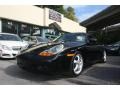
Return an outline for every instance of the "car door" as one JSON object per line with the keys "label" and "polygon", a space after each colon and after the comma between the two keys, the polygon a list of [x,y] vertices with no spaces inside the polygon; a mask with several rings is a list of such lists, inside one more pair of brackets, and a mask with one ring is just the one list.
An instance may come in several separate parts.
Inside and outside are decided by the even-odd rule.
{"label": "car door", "polygon": [[85,51],[86,56],[86,60],[89,60],[87,61],[91,63],[92,62],[96,62],[96,60],[98,60],[101,55],[102,47],[102,46],[97,44],[96,38],[89,36],[87,36],[87,43],[84,49]]}

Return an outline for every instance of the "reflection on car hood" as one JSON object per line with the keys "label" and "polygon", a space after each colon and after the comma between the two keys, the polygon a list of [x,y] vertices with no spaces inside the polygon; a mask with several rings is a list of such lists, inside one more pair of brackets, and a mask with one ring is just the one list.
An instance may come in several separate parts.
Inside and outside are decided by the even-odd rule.
{"label": "reflection on car hood", "polygon": [[46,47],[50,47],[48,46],[54,45],[52,46],[57,45],[61,43],[43,43],[41,44],[37,44],[30,48],[25,51],[25,52],[29,52],[35,50],[39,48]]}
{"label": "reflection on car hood", "polygon": [[35,45],[24,52],[29,52],[35,50],[39,48],[46,47],[55,46],[56,45],[63,44],[64,46],[64,48],[68,48],[80,46],[84,45],[84,43],[76,42],[54,42],[50,43],[44,43]]}

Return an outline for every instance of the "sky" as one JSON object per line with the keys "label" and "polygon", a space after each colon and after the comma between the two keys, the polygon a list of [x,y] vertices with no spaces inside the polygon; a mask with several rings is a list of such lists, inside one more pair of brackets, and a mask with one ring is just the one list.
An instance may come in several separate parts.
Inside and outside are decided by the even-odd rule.
{"label": "sky", "polygon": [[76,17],[77,17],[79,22],[81,22],[87,19],[101,11],[110,6],[108,5],[65,5],[64,8],[66,8],[70,6],[74,8]]}

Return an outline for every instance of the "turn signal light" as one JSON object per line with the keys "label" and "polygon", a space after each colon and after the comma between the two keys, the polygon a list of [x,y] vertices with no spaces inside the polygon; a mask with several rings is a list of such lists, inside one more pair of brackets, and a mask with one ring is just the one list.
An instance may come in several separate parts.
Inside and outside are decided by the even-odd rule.
{"label": "turn signal light", "polygon": [[76,54],[67,54],[67,56],[74,56]]}
{"label": "turn signal light", "polygon": [[44,56],[51,56],[55,55],[51,52],[42,52],[37,55]]}

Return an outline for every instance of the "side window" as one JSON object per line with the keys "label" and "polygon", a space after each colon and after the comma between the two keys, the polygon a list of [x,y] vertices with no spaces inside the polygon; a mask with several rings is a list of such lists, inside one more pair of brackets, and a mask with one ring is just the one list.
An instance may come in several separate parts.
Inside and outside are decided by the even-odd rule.
{"label": "side window", "polygon": [[37,42],[37,40],[34,36],[33,38],[32,36],[31,41],[36,42]]}
{"label": "side window", "polygon": [[38,42],[46,42],[41,38],[37,37]]}
{"label": "side window", "polygon": [[99,44],[97,42],[97,38],[96,37],[92,35],[88,35],[88,43],[93,44],[94,45],[95,44]]}

